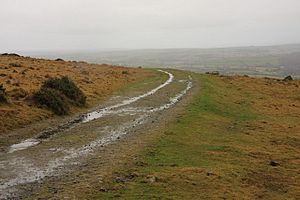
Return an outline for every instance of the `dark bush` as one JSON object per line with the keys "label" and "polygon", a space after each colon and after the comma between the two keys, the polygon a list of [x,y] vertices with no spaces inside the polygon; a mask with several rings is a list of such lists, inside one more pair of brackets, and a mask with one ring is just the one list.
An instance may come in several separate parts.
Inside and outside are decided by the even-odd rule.
{"label": "dark bush", "polygon": [[46,88],[44,87],[39,90],[39,91],[35,93],[33,97],[34,101],[42,105],[45,105],[51,109],[55,114],[60,115],[64,115],[68,113],[69,111],[69,107],[66,100],[66,97],[63,95],[57,90],[50,88]]}
{"label": "dark bush", "polygon": [[57,90],[61,92],[67,97],[74,103],[78,105],[84,105],[86,102],[86,97],[82,91],[75,85],[75,83],[66,76],[65,76],[61,78],[51,78],[45,81],[42,87],[43,88],[51,88]]}
{"label": "dark bush", "polygon": [[9,66],[12,67],[22,67],[22,65],[17,63],[10,63]]}
{"label": "dark bush", "polygon": [[124,75],[128,75],[130,73],[127,71],[122,71],[123,76]]}
{"label": "dark bush", "polygon": [[286,77],[282,80],[285,81],[287,82],[288,81],[293,81],[292,75],[291,77],[290,75]]}
{"label": "dark bush", "polygon": [[59,78],[51,78],[45,81],[42,86],[40,90],[33,95],[33,98],[35,102],[42,105],[46,105],[48,107],[55,113],[59,115],[64,115],[68,113],[69,111],[69,107],[68,103],[74,103],[72,104],[83,106],[86,102],[86,97],[82,91],[75,85],[75,83],[66,76],[65,77]]}
{"label": "dark bush", "polygon": [[15,53],[4,53],[0,55],[3,56],[10,56],[21,57],[21,56]]}
{"label": "dark bush", "polygon": [[0,103],[6,103],[7,102],[6,95],[6,91],[3,85],[1,83],[0,88]]}

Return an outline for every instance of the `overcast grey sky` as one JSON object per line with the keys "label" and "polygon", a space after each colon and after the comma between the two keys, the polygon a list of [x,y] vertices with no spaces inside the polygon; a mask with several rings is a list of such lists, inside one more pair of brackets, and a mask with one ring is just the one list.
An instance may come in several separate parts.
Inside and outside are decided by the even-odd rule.
{"label": "overcast grey sky", "polygon": [[110,48],[200,48],[236,46],[261,45],[268,45],[290,43],[300,43],[300,0],[0,0],[0,51],[29,50],[82,50]]}

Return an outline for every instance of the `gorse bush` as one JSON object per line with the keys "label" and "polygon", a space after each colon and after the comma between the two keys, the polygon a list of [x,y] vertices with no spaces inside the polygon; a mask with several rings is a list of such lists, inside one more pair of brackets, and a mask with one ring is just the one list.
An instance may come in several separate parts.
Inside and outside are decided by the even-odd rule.
{"label": "gorse bush", "polygon": [[33,97],[35,101],[42,105],[45,105],[52,110],[55,114],[60,115],[64,115],[68,113],[69,111],[69,107],[66,100],[66,97],[63,95],[58,91],[54,89],[48,88],[42,88],[37,92],[35,93]]}
{"label": "gorse bush", "polygon": [[69,102],[76,105],[81,106],[85,105],[86,101],[86,97],[82,91],[77,87],[75,83],[66,76],[65,77],[59,78],[51,78],[45,81],[42,86],[40,90],[33,95],[33,98],[35,102],[42,105],[46,105],[48,107],[55,113],[59,115],[64,115],[68,113],[69,111],[69,106],[68,104]]}
{"label": "gorse bush", "polygon": [[0,103],[4,103],[7,102],[6,95],[6,91],[3,85],[1,83],[0,88]]}
{"label": "gorse bush", "polygon": [[61,92],[67,97],[71,100],[76,104],[80,105],[84,105],[86,102],[86,97],[82,91],[75,85],[75,83],[66,76],[65,76],[61,78],[51,78],[45,81],[42,87],[43,88],[51,88],[57,90]]}

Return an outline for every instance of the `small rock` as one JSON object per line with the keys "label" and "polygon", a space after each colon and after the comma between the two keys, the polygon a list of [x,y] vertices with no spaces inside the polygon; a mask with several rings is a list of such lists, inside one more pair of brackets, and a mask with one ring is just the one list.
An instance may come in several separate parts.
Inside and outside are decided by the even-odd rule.
{"label": "small rock", "polygon": [[132,172],[130,176],[133,178],[138,177],[141,175],[137,172]]}
{"label": "small rock", "polygon": [[156,182],[157,180],[158,179],[154,176],[151,175],[147,176],[147,179],[150,184],[151,182],[151,184]]}
{"label": "small rock", "polygon": [[108,190],[106,188],[102,187],[98,190],[102,192],[107,192]]}
{"label": "small rock", "polygon": [[212,176],[217,175],[215,173],[211,172],[207,172],[206,175],[208,176]]}
{"label": "small rock", "polygon": [[117,183],[124,183],[125,181],[125,179],[121,177],[116,177],[115,180]]}
{"label": "small rock", "polygon": [[281,165],[277,162],[272,160],[271,162],[270,160],[270,165],[274,167]]}

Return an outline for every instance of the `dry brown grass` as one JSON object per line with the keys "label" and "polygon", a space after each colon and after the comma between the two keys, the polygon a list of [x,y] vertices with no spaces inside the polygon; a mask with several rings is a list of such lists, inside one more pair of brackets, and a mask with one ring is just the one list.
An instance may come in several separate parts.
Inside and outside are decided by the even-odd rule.
{"label": "dry brown grass", "polygon": [[[151,72],[143,69],[128,68],[122,67],[115,67],[107,65],[102,65],[90,64],[83,62],[74,62],[56,61],[41,59],[36,59],[27,57],[7,56],[0,56],[0,84],[3,84],[6,89],[9,103],[0,105],[0,133],[2,134],[12,129],[26,125],[32,122],[44,119],[53,116],[52,112],[44,108],[39,108],[30,101],[32,94],[37,91],[45,80],[51,77],[61,77],[66,75],[76,83],[82,91],[86,94],[87,98],[88,108],[98,103],[114,91],[119,89],[128,83],[140,80],[151,75]],[[75,108],[73,108],[73,112],[76,112]]]}
{"label": "dry brown grass", "polygon": [[251,103],[254,110],[267,114],[275,115],[277,114],[281,116],[284,114],[290,116],[298,116],[300,112],[300,80],[293,81],[289,81],[285,82],[278,79],[262,78],[253,78],[237,76],[231,77],[223,77],[222,80],[227,84],[234,85],[238,90],[248,92],[246,93],[254,95]]}

